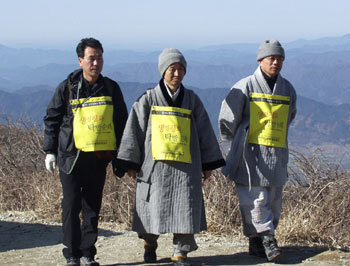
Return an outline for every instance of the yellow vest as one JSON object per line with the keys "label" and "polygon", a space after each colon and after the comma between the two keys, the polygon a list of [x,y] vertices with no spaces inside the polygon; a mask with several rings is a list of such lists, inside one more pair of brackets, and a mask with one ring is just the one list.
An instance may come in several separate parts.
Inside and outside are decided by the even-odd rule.
{"label": "yellow vest", "polygon": [[70,101],[74,115],[73,124],[73,135],[76,148],[85,152],[111,150],[116,150],[116,140],[113,121],[113,104],[112,97],[108,96],[99,96],[101,97],[96,97],[76,99]]}
{"label": "yellow vest", "polygon": [[250,125],[248,138],[248,142],[268,146],[286,148],[286,139],[288,120],[290,97],[288,96],[283,96],[266,94],[256,93],[250,93]]}
{"label": "yellow vest", "polygon": [[151,113],[151,127],[152,155],[154,160],[168,160],[188,163],[192,163],[190,150],[191,118],[191,110],[176,107],[158,106],[152,106]]}

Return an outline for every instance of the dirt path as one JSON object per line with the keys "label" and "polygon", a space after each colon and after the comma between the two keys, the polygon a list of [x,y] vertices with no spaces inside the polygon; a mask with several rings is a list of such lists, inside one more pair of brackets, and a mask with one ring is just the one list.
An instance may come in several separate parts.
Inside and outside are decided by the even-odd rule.
{"label": "dirt path", "polygon": [[[18,214],[2,214],[0,217],[0,265],[65,265],[65,261],[61,255],[61,251],[63,247],[61,243],[61,224],[47,224],[42,221],[28,217],[18,216]],[[102,265],[116,266],[117,265],[172,265],[169,258],[172,251],[172,235],[167,235],[161,236],[159,240],[159,247],[157,252],[159,263],[155,264],[142,264],[143,252],[143,245],[141,240],[137,238],[136,233],[119,229],[110,224],[102,224],[97,244],[98,253],[96,259]],[[271,265],[274,263],[268,263],[263,259],[249,256],[247,252],[247,242],[236,239],[231,239],[201,234],[196,237],[199,248],[200,249],[189,254],[190,260],[194,265]],[[350,252],[330,251],[324,248],[309,247],[301,246],[282,246],[284,256],[279,264],[306,265],[350,265]]]}

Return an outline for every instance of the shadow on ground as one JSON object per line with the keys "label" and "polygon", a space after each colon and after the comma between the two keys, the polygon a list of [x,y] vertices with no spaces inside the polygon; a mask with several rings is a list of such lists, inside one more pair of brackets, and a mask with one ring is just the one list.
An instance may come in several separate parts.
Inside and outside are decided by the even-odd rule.
{"label": "shadow on ground", "polygon": [[[49,225],[37,223],[31,223],[33,224],[14,222],[0,221],[0,252],[3,252],[15,249],[25,249],[55,245],[62,243],[62,227],[59,225]],[[103,236],[107,237],[116,235],[121,234],[108,230],[99,229],[99,236]]]}
{"label": "shadow on ground", "polygon": [[[246,252],[241,252],[230,255],[205,256],[197,257],[189,257],[189,261],[193,266],[212,265],[212,266],[217,265],[225,266],[232,265],[253,265],[267,263],[267,260],[259,257],[251,256]],[[313,257],[329,249],[328,248],[322,247],[291,246],[287,246],[282,248],[283,252],[283,257],[278,261],[274,264],[290,264],[288,265],[299,264],[305,260]],[[138,265],[146,265],[150,266],[155,265],[159,265],[168,266],[173,265],[169,259],[163,259],[154,264],[143,264],[143,262],[128,263],[120,264],[109,264],[104,266]]]}

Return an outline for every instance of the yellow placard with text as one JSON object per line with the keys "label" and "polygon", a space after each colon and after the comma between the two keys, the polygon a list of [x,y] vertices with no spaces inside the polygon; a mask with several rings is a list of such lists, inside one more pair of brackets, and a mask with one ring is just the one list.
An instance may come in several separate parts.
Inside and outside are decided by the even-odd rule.
{"label": "yellow placard with text", "polygon": [[112,97],[108,96],[102,96],[100,97],[82,98],[78,100],[71,100],[72,111],[74,115],[73,124],[73,134],[76,148],[85,152],[109,150],[116,150],[116,140],[113,121],[113,106]]}
{"label": "yellow placard with text", "polygon": [[277,147],[286,148],[286,138],[288,121],[290,97],[286,96],[275,95],[255,93],[250,93],[250,125],[248,138],[248,142],[261,145]]}
{"label": "yellow placard with text", "polygon": [[191,124],[191,110],[176,107],[160,106],[152,106],[151,112],[152,132],[151,141],[152,139],[152,155],[154,160],[168,160],[188,163],[192,163],[190,150]]}

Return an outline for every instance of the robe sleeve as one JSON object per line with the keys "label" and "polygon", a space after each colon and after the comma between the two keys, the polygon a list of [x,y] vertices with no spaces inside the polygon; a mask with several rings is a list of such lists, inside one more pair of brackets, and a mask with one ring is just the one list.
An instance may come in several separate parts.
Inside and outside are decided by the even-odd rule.
{"label": "robe sleeve", "polygon": [[243,90],[239,88],[243,85],[238,83],[233,86],[229,93],[222,103],[221,109],[219,115],[219,129],[222,140],[228,141],[233,139],[239,126],[242,121],[243,114],[244,110],[247,100],[247,95],[243,93]]}
{"label": "robe sleeve", "polygon": [[202,165],[202,171],[208,170],[212,170],[220,167],[226,164],[224,160],[217,140],[217,139],[208,116],[207,112],[204,107],[203,104],[197,95],[195,95],[195,101],[193,113],[199,141]]}
{"label": "robe sleeve", "polygon": [[123,169],[128,170],[133,170],[140,171],[143,162],[145,150],[144,148],[144,144],[146,136],[150,111],[150,105],[148,101],[147,94],[144,94],[134,103],[131,110],[125,127],[120,146],[118,151],[117,160],[117,165]]}

